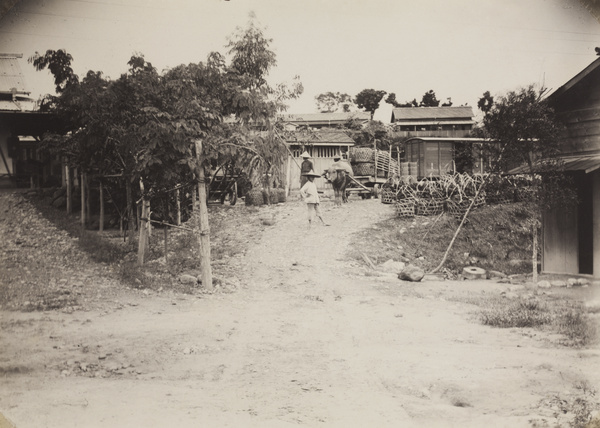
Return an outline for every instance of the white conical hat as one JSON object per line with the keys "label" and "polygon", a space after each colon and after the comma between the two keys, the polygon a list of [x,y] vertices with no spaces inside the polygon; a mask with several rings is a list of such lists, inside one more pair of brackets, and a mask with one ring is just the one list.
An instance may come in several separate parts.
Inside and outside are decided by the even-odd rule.
{"label": "white conical hat", "polygon": [[309,158],[311,157],[309,153],[306,151],[304,151],[301,155],[302,158]]}
{"label": "white conical hat", "polygon": [[301,174],[304,176],[321,177],[321,175],[317,174],[312,170],[311,170],[307,173]]}

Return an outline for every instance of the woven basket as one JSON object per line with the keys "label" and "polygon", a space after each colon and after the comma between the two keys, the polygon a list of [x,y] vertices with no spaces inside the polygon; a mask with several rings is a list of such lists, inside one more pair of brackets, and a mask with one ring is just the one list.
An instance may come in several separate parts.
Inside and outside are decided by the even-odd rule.
{"label": "woven basket", "polygon": [[441,214],[444,210],[445,201],[442,199],[434,198],[426,199],[422,198],[418,198],[416,202],[415,209],[416,215],[425,216],[430,216],[437,215]]}
{"label": "woven basket", "polygon": [[470,205],[471,201],[470,199],[465,199],[462,201],[457,201],[451,199],[447,201],[447,212],[457,219],[462,219],[462,218]]}
{"label": "woven basket", "polygon": [[414,199],[404,199],[396,202],[395,205],[396,213],[398,217],[405,218],[414,217],[415,213],[415,203]]}
{"label": "woven basket", "polygon": [[397,201],[396,193],[393,189],[389,188],[383,188],[381,192],[381,202],[385,204],[391,204]]}
{"label": "woven basket", "polygon": [[506,192],[500,192],[486,196],[486,202],[490,203],[491,204],[506,204],[513,203],[514,201],[514,192],[510,192],[504,191]]}
{"label": "woven basket", "polygon": [[477,197],[473,206],[473,208],[478,208],[484,206],[486,203],[486,194],[483,190]]}
{"label": "woven basket", "polygon": [[515,198],[517,202],[529,201],[536,198],[537,194],[536,189],[531,187],[521,187],[516,190],[515,194]]}
{"label": "woven basket", "polygon": [[[465,213],[471,204],[473,198],[467,198],[461,202],[454,200],[448,200],[447,205],[447,210],[451,215],[457,219],[462,219]],[[485,195],[480,194],[478,197],[471,210],[473,210],[482,206],[485,205]]]}
{"label": "woven basket", "polygon": [[353,165],[353,171],[356,176],[365,176],[374,175],[375,167],[374,163],[372,162],[361,162]]}
{"label": "woven basket", "polygon": [[246,194],[245,201],[246,205],[252,205],[259,206],[264,204],[264,198],[262,189],[252,189]]}
{"label": "woven basket", "polygon": [[286,193],[285,189],[281,188],[279,188],[275,189],[278,198],[277,202],[279,203],[283,203],[286,202]]}
{"label": "woven basket", "polygon": [[374,150],[373,150],[369,148],[354,148],[351,152],[351,161],[354,162],[370,162],[374,160]]}

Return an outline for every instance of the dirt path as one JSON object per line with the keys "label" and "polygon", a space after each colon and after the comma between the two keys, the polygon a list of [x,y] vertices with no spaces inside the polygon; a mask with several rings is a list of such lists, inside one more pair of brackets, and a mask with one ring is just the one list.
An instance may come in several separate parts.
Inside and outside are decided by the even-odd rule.
{"label": "dirt path", "polygon": [[600,352],[556,347],[548,335],[528,330],[500,330],[482,326],[471,318],[475,307],[460,301],[475,293],[496,293],[508,286],[487,281],[473,282],[406,283],[389,276],[364,276],[361,267],[345,258],[351,236],[359,227],[369,227],[394,212],[377,201],[355,200],[339,209],[325,202],[325,216],[333,226],[306,228],[305,208],[299,201],[260,210],[262,216],[275,222],[245,254],[230,261],[239,270],[242,285],[235,293],[193,296],[131,291],[88,311],[62,312],[0,312],[0,412],[20,427],[200,427],[284,427],[288,426],[331,427],[530,426],[529,420],[561,421],[554,416],[560,412],[555,396],[567,399],[582,395],[582,388],[600,387]]}

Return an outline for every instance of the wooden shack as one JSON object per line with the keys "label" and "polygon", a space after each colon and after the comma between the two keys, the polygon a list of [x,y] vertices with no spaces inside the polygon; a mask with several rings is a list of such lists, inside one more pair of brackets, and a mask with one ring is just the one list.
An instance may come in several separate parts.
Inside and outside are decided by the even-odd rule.
{"label": "wooden shack", "polygon": [[[417,177],[435,177],[450,173],[459,172],[479,173],[486,172],[487,168],[481,154],[481,145],[489,143],[485,140],[480,138],[462,137],[412,137],[405,141],[404,161],[417,164]],[[456,149],[459,144],[469,144],[472,148],[474,161],[473,170],[465,171],[458,169],[455,160],[455,153]]]}
{"label": "wooden shack", "polygon": [[[287,143],[290,149],[290,155],[288,158],[286,168],[286,179],[288,191],[300,190],[300,165],[302,162],[301,154],[305,151],[309,153],[314,166],[314,170],[317,174],[321,174],[329,168],[334,161],[333,158],[337,155],[341,156],[346,155],[349,151],[350,147],[354,145],[354,141],[343,131],[329,130],[318,130],[308,133],[294,133],[293,137],[288,139]],[[331,190],[331,185],[323,178],[316,178],[315,182],[319,190]]]}
{"label": "wooden shack", "polygon": [[543,213],[543,229],[542,268],[544,272],[554,273],[587,274],[600,279],[600,57],[551,94],[548,99],[562,121],[566,126],[566,133],[562,140],[562,157],[565,173],[571,175],[575,182],[580,203],[570,210],[552,210]]}

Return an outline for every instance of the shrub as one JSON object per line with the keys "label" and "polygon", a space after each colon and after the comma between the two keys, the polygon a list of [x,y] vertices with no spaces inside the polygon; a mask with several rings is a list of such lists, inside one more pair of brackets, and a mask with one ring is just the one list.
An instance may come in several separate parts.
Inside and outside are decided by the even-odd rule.
{"label": "shrub", "polygon": [[524,327],[535,327],[550,323],[553,319],[551,314],[547,305],[542,302],[532,299],[523,301],[512,301],[508,304],[500,303],[489,309],[482,311],[481,315],[481,322],[486,325],[503,328]]}
{"label": "shrub", "polygon": [[557,318],[556,323],[559,332],[564,335],[576,346],[586,346],[595,343],[597,339],[597,330],[596,326],[585,312],[583,306],[579,304],[572,307],[564,308]]}

